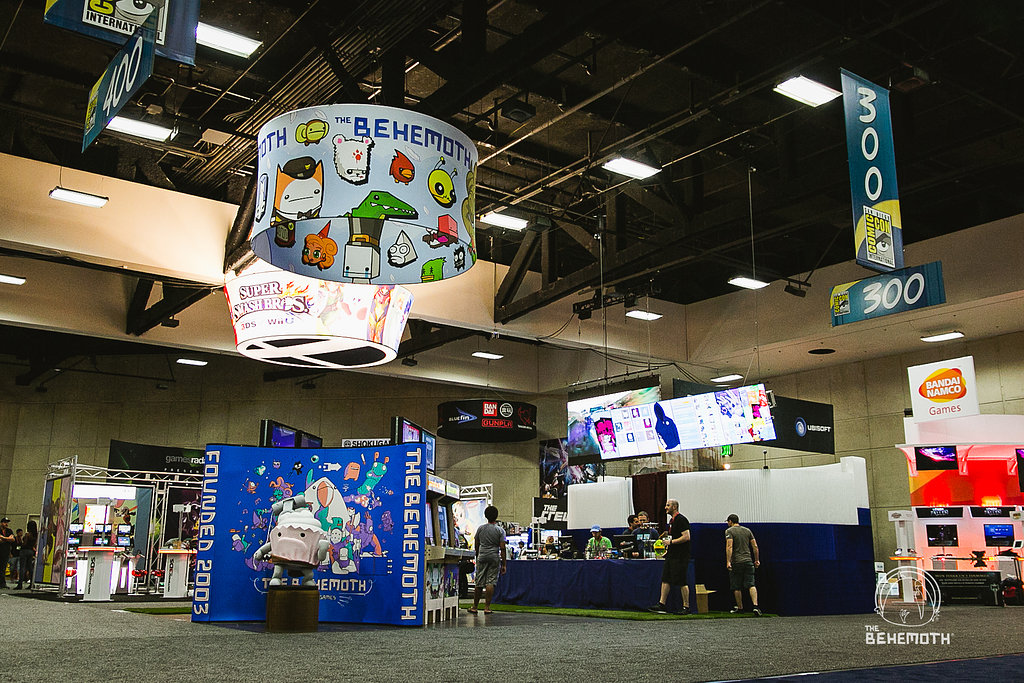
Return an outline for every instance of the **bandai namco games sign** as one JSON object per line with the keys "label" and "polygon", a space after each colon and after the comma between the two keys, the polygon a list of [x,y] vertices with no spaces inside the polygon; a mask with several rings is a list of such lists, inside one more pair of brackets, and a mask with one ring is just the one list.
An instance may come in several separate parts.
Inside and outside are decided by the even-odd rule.
{"label": "bandai namco games sign", "polygon": [[973,360],[972,355],[908,368],[912,407],[915,421],[926,421],[980,414]]}

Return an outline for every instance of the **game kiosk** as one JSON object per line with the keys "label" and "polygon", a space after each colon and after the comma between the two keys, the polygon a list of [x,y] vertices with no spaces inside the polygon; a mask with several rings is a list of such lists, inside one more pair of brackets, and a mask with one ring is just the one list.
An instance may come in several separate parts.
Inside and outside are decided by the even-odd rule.
{"label": "game kiosk", "polygon": [[163,548],[158,551],[165,561],[163,598],[183,598],[187,596],[189,580],[192,566],[196,551],[183,548]]}
{"label": "game kiosk", "polygon": [[464,557],[473,558],[473,550],[458,548],[459,541],[454,522],[453,504],[459,500],[460,486],[428,473],[426,497],[427,516],[425,522],[425,548],[426,574],[424,582],[425,594],[426,624],[458,618],[459,565]]}

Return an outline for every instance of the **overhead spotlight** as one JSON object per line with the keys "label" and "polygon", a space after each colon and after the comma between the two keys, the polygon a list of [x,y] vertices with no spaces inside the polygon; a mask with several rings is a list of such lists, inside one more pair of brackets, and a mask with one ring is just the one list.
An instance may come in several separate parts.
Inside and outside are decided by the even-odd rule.
{"label": "overhead spotlight", "polygon": [[418,361],[411,357],[404,357],[401,361],[401,365],[408,367],[414,367],[418,365]]}
{"label": "overhead spotlight", "polygon": [[636,309],[626,312],[626,317],[648,321],[652,321],[662,318],[663,314]]}
{"label": "overhead spotlight", "polygon": [[713,378],[709,381],[716,383],[726,383],[735,381],[743,378],[743,375],[734,373],[721,376],[716,378]]}
{"label": "overhead spotlight", "polygon": [[934,335],[920,337],[921,341],[931,343],[946,341],[961,338],[965,336],[962,332],[954,330],[946,332],[934,334]]}
{"label": "overhead spotlight", "polygon": [[172,328],[177,328],[181,322],[174,317],[175,316],[171,316],[166,319],[160,322],[160,325],[165,327]]}
{"label": "overhead spotlight", "polygon": [[787,293],[801,298],[805,297],[807,292],[801,287],[792,283],[787,283],[783,290]]}
{"label": "overhead spotlight", "polygon": [[839,91],[804,76],[795,76],[775,86],[774,91],[789,97],[799,102],[813,107],[817,107],[842,95]]}
{"label": "overhead spotlight", "polygon": [[178,358],[176,362],[180,364],[201,367],[205,366],[209,363],[204,360],[193,359],[187,358]]}
{"label": "overhead spotlight", "polygon": [[490,360],[498,360],[503,358],[504,356],[500,354],[492,353],[481,351],[477,351],[471,354],[474,357]]}
{"label": "overhead spotlight", "polygon": [[761,281],[756,279],[743,276],[739,276],[729,279],[728,283],[736,286],[748,289],[755,290],[767,287],[769,283]]}
{"label": "overhead spotlight", "polygon": [[527,102],[519,100],[513,99],[505,102],[501,108],[501,115],[518,123],[523,123],[533,118],[536,114],[536,108]]}
{"label": "overhead spotlight", "polygon": [[578,312],[578,317],[580,321],[587,320],[591,318],[592,314],[591,310],[582,310]]}
{"label": "overhead spotlight", "polygon": [[636,161],[620,157],[616,157],[602,164],[602,168],[606,170],[636,179],[645,179],[658,173],[662,170]]}
{"label": "overhead spotlight", "polygon": [[529,224],[527,220],[496,212],[491,212],[480,217],[479,221],[483,223],[514,230],[524,230]]}
{"label": "overhead spotlight", "polygon": [[635,307],[637,302],[637,297],[636,293],[630,293],[624,294],[623,303],[625,308],[630,309]]}
{"label": "overhead spotlight", "polygon": [[108,201],[108,197],[101,196],[79,191],[64,188],[58,185],[49,192],[49,197],[53,199],[76,204],[93,208],[99,208],[105,205]]}
{"label": "overhead spotlight", "polygon": [[119,116],[115,116],[107,125],[107,129],[128,135],[161,142],[167,141],[173,131],[169,128],[151,123]]}

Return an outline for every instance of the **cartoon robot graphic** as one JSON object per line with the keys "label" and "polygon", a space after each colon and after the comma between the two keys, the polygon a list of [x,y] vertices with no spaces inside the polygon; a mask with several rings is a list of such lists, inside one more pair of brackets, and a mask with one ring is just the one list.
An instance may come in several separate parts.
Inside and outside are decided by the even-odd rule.
{"label": "cartoon robot graphic", "polygon": [[419,216],[415,208],[390,193],[378,190],[369,193],[358,206],[345,214],[349,221],[350,239],[345,245],[344,254],[343,276],[350,278],[353,283],[367,283],[380,274],[380,237],[386,219],[415,219]]}
{"label": "cartoon robot graphic", "polygon": [[329,268],[334,264],[335,256],[338,252],[338,244],[328,236],[331,224],[329,220],[326,225],[317,233],[308,234],[305,238],[305,245],[301,255],[303,264],[316,267],[321,271]]}
{"label": "cartoon robot graphic", "polygon": [[253,563],[268,560],[275,565],[270,585],[275,586],[282,585],[282,578],[285,572],[292,577],[302,576],[302,586],[316,586],[312,571],[327,558],[330,545],[318,520],[314,517],[310,506],[301,495],[276,502],[272,509],[278,520],[270,535],[270,541],[259,548],[253,556]]}
{"label": "cartoon robot graphic", "polygon": [[441,206],[445,208],[449,208],[453,206],[456,200],[456,195],[453,177],[458,171],[454,170],[450,173],[442,167],[447,163],[444,157],[440,157],[438,162],[428,176],[427,181],[428,190],[435,201]]}
{"label": "cartoon robot graphic", "polygon": [[327,136],[329,129],[327,121],[318,119],[314,119],[298,125],[295,131],[296,142],[303,144],[305,146],[312,144],[319,144],[321,140]]}
{"label": "cartoon robot graphic", "polygon": [[403,267],[416,261],[418,257],[412,242],[404,230],[399,233],[394,244],[388,248],[388,264],[394,267]]}
{"label": "cartoon robot graphic", "polygon": [[440,257],[426,262],[422,267],[421,274],[421,282],[431,282],[443,280],[443,266],[446,258]]}
{"label": "cartoon robot graphic", "polygon": [[438,217],[438,226],[437,231],[429,231],[423,237],[423,241],[427,243],[431,248],[438,248],[442,246],[450,246],[458,241],[458,223],[451,215],[443,215]]}
{"label": "cartoon robot graphic", "polygon": [[295,220],[318,218],[321,209],[323,197],[323,164],[307,156],[293,159],[278,167],[275,191],[275,198],[270,225],[276,228],[274,241],[278,246],[288,248],[295,244]]}
{"label": "cartoon robot graphic", "polygon": [[392,160],[389,170],[389,175],[391,175],[396,183],[408,185],[415,178],[415,168],[411,160],[406,155],[395,149],[395,155]]}
{"label": "cartoon robot graphic", "polygon": [[334,153],[335,166],[337,173],[341,179],[356,185],[365,183],[368,179],[368,170],[370,159],[370,151],[374,145],[374,141],[368,137],[358,137],[351,139],[347,138],[343,135],[337,135],[332,139],[335,146]]}

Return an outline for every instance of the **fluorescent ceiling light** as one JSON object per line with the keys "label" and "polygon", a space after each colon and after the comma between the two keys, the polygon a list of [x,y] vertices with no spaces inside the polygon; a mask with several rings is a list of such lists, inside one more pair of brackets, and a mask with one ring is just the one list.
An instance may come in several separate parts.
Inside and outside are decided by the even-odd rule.
{"label": "fluorescent ceiling light", "polygon": [[21,285],[25,283],[26,279],[22,277],[11,275],[4,274],[0,274],[0,284]]}
{"label": "fluorescent ceiling light", "polygon": [[720,383],[726,383],[742,379],[744,375],[732,373],[734,374],[729,374],[719,377],[710,379],[711,382]]}
{"label": "fluorescent ceiling light", "polygon": [[202,367],[207,365],[209,363],[207,361],[184,358],[180,358],[175,361],[179,364]]}
{"label": "fluorescent ceiling light", "polygon": [[134,486],[94,484],[88,484],[76,483],[73,488],[73,497],[89,499],[102,498],[121,500],[135,500],[138,489]]}
{"label": "fluorescent ceiling light", "polygon": [[950,331],[948,332],[927,336],[920,337],[921,341],[929,343],[947,341],[964,337],[964,333],[957,331]]}
{"label": "fluorescent ceiling light", "polygon": [[809,106],[816,107],[828,102],[842,95],[839,91],[803,76],[797,76],[777,85],[773,90]]}
{"label": "fluorescent ceiling light", "polygon": [[528,225],[528,221],[523,219],[495,212],[491,212],[480,217],[481,222],[514,230],[524,230]]}
{"label": "fluorescent ceiling light", "polygon": [[71,190],[58,186],[49,191],[49,196],[53,199],[95,208],[99,208],[103,206],[108,202],[108,198],[101,196],[83,192]]}
{"label": "fluorescent ceiling light", "polygon": [[662,314],[636,309],[625,312],[626,317],[628,317],[648,321],[656,320],[664,316]]}
{"label": "fluorescent ceiling light", "polygon": [[262,42],[219,28],[199,22],[196,33],[196,42],[201,45],[241,57],[247,58],[262,45]]}
{"label": "fluorescent ceiling light", "polygon": [[107,129],[133,136],[162,142],[167,141],[172,132],[170,128],[154,124],[120,116],[116,116],[108,123]]}
{"label": "fluorescent ceiling light", "polygon": [[500,354],[497,354],[480,351],[472,353],[472,356],[485,359],[492,360],[498,360],[503,358],[504,356]]}
{"label": "fluorescent ceiling light", "polygon": [[621,157],[616,157],[603,164],[601,167],[609,171],[637,179],[644,179],[659,173],[661,169],[652,167],[642,163]]}
{"label": "fluorescent ceiling light", "polygon": [[734,277],[728,281],[730,284],[747,289],[756,290],[768,286],[769,283],[761,281],[756,279],[744,277]]}

